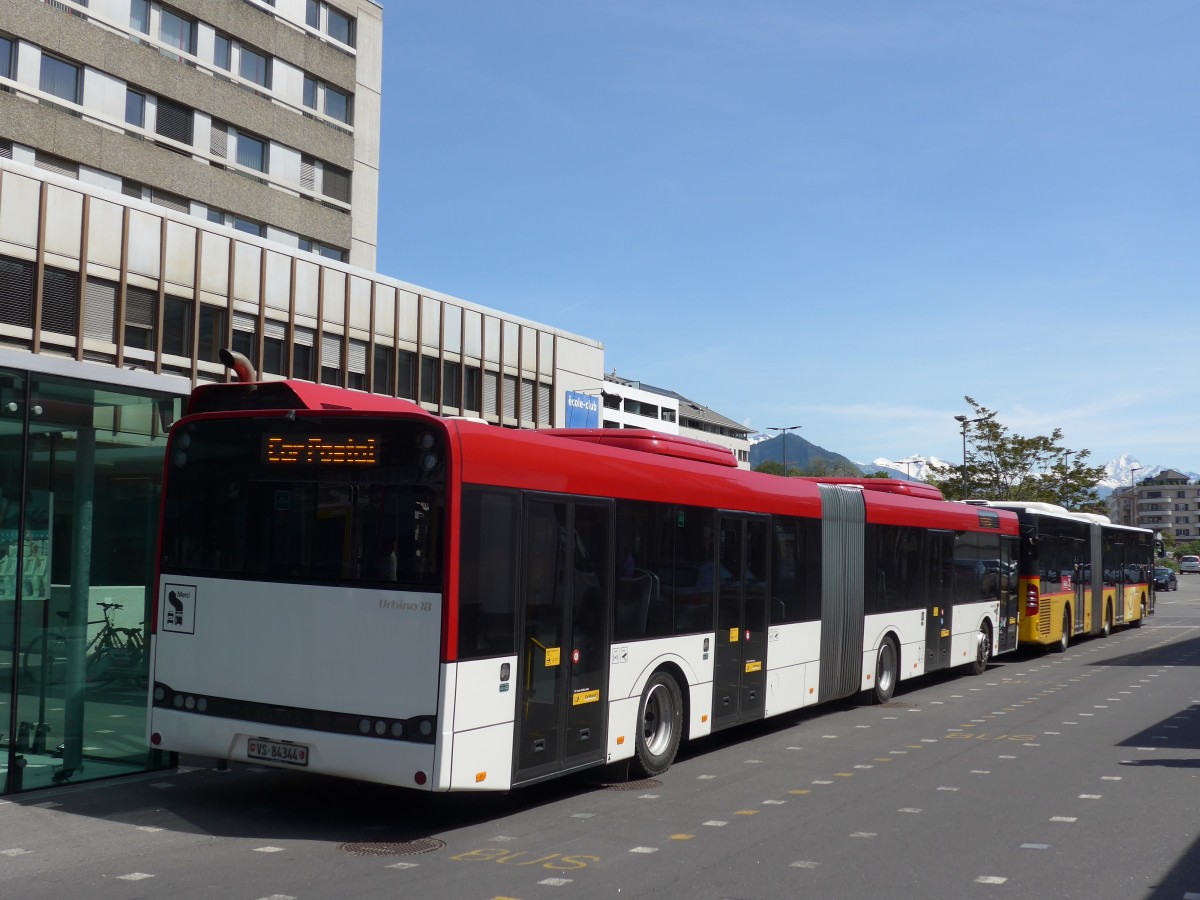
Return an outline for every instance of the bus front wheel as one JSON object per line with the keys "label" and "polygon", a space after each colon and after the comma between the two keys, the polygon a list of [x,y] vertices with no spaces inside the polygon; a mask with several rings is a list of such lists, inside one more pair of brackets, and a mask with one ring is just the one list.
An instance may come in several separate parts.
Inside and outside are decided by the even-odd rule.
{"label": "bus front wheel", "polygon": [[1064,614],[1060,639],[1053,646],[1054,652],[1064,652],[1068,649],[1070,642],[1071,624],[1069,608]]}
{"label": "bus front wheel", "polygon": [[977,637],[977,654],[971,668],[972,674],[981,675],[986,671],[991,653],[991,632],[990,625],[985,622],[981,627]]}
{"label": "bus front wheel", "polygon": [[675,679],[661,670],[652,676],[644,689],[639,709],[638,728],[635,751],[635,766],[642,777],[653,777],[665,773],[672,763],[681,741],[683,708],[682,695]]}
{"label": "bus front wheel", "polygon": [[1111,603],[1105,607],[1104,619],[1099,634],[1100,638],[1108,638],[1112,631],[1113,615]]}

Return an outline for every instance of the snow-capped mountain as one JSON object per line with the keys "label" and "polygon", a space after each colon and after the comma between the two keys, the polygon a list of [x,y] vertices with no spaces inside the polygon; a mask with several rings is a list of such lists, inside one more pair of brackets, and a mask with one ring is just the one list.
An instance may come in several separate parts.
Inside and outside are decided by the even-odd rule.
{"label": "snow-capped mountain", "polygon": [[877,458],[871,463],[856,463],[864,473],[869,475],[884,471],[897,479],[925,481],[932,472],[954,468],[953,464],[935,457],[925,457],[915,454],[897,462],[883,457]]}

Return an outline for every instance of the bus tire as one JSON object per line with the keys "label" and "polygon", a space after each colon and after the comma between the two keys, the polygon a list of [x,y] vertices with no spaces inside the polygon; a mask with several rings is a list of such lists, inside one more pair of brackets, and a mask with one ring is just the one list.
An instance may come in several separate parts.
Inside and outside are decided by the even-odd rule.
{"label": "bus tire", "polygon": [[1104,617],[1099,635],[1102,638],[1108,638],[1111,634],[1113,626],[1113,614],[1111,604],[1106,604],[1105,608]]}
{"label": "bus tire", "polygon": [[1142,628],[1147,611],[1145,598],[1142,598],[1140,605],[1140,616],[1132,623],[1134,627]]}
{"label": "bus tire", "polygon": [[976,656],[971,666],[971,673],[975,675],[982,675],[986,671],[991,654],[992,644],[990,623],[984,621],[977,636],[977,651]]}
{"label": "bus tire", "polygon": [[649,680],[643,692],[639,708],[638,729],[635,745],[635,768],[641,777],[654,777],[665,773],[673,762],[681,741],[683,721],[683,703],[680,689],[675,679],[665,672],[657,671]]}
{"label": "bus tire", "polygon": [[1070,612],[1069,607],[1064,613],[1062,625],[1061,638],[1052,646],[1053,652],[1065,652],[1068,648],[1070,644],[1071,630],[1071,623]]}
{"label": "bus tire", "polygon": [[883,704],[890,700],[894,692],[898,678],[899,664],[899,656],[893,638],[889,635],[883,639],[879,648],[875,673],[874,685],[871,691],[871,699],[874,704]]}

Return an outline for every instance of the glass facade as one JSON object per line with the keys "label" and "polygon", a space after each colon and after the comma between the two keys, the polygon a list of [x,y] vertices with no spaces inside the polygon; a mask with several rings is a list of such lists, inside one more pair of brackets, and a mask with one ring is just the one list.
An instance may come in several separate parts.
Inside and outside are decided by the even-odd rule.
{"label": "glass facade", "polygon": [[165,430],[181,412],[182,398],[170,394],[0,367],[0,791],[7,794],[162,768],[169,760],[146,744],[145,723],[150,605]]}

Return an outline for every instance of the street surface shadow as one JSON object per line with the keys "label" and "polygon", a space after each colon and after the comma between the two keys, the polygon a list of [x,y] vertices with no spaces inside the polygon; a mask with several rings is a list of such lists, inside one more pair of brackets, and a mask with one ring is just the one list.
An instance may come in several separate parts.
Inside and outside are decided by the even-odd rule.
{"label": "street surface shadow", "polygon": [[442,832],[498,819],[544,804],[599,789],[596,770],[590,770],[590,781],[575,775],[505,793],[469,794],[438,794],[319,775],[235,764],[224,770],[183,767],[132,781],[123,780],[45,791],[11,799],[14,804],[49,807],[54,813],[109,820],[135,826],[152,826],[183,833],[234,838],[259,838],[323,842],[408,842],[431,838]]}
{"label": "street surface shadow", "polygon": [[1088,665],[1105,667],[1110,666],[1142,667],[1157,666],[1200,666],[1200,635],[1180,642],[1151,647],[1114,657],[1087,663]]}

